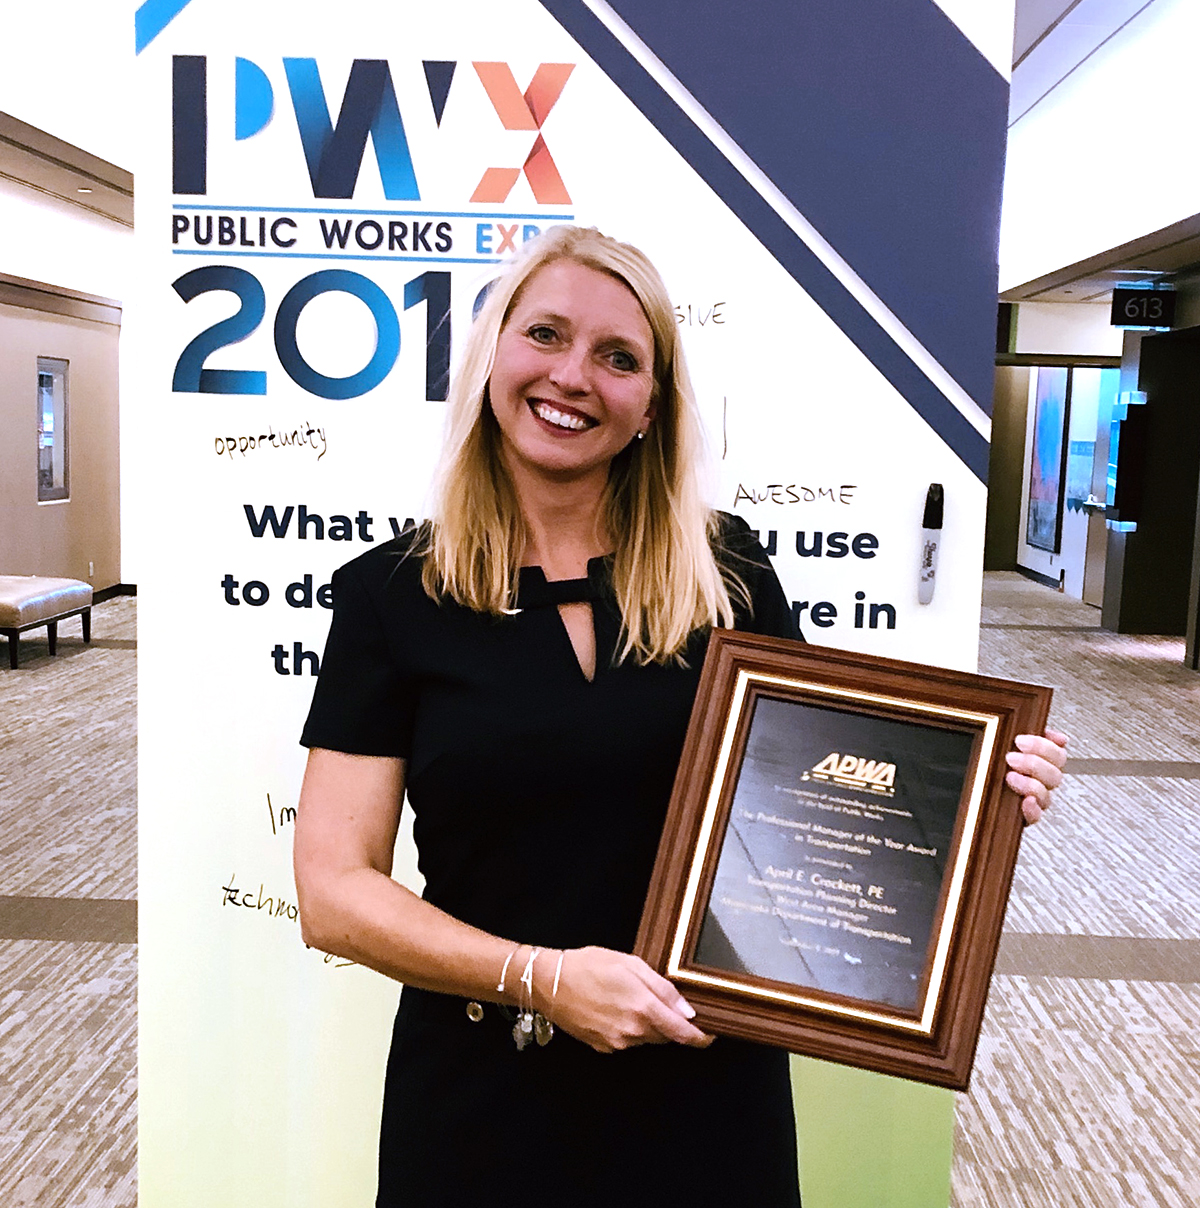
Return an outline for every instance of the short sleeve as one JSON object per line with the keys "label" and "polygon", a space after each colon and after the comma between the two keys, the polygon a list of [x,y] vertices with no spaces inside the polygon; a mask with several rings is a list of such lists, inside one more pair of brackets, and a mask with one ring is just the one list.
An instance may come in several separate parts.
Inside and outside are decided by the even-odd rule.
{"label": "short sleeve", "polygon": [[804,641],[790,603],[766,552],[745,520],[731,514],[721,513],[723,552],[728,567],[746,584],[750,597],[750,608],[747,615],[738,609],[737,628],[747,632]]}
{"label": "short sleeve", "polygon": [[416,694],[414,683],[395,662],[380,609],[381,598],[374,598],[353,562],[338,569],[332,577],[333,616],[308,717],[300,740],[302,745],[358,754],[407,758],[409,753]]}

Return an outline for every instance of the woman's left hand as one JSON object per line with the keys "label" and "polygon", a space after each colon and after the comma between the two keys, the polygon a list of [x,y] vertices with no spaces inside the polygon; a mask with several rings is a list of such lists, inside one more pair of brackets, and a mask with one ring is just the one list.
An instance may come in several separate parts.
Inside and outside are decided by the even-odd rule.
{"label": "woman's left hand", "polygon": [[1025,733],[1014,739],[1015,750],[1008,752],[1006,759],[1010,769],[1006,775],[1006,782],[1011,789],[1023,795],[1022,809],[1027,825],[1038,822],[1050,805],[1051,792],[1061,784],[1067,757],[1068,736],[1047,727],[1044,737]]}

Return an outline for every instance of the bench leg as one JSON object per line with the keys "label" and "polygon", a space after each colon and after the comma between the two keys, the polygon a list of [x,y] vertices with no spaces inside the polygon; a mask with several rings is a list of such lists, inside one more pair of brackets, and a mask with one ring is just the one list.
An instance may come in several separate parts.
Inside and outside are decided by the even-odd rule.
{"label": "bench leg", "polygon": [[91,639],[91,607],[84,609],[81,615],[83,637],[84,643],[90,643]]}
{"label": "bench leg", "polygon": [[18,666],[19,650],[19,633],[16,631],[8,631],[7,635],[10,667],[12,670],[16,670]]}
{"label": "bench leg", "polygon": [[47,624],[49,654],[52,656],[56,655],[57,639],[57,622],[52,621]]}

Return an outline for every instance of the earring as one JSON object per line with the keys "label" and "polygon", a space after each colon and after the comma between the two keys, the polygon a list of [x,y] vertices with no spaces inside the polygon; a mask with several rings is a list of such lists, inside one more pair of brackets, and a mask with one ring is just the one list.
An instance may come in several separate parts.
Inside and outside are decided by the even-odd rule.
{"label": "earring", "polygon": [[646,433],[643,431],[637,431],[636,437],[639,441],[644,440]]}

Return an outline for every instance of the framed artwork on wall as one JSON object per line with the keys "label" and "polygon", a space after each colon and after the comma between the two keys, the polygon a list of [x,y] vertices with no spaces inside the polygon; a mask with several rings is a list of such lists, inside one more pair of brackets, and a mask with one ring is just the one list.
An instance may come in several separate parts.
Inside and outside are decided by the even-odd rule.
{"label": "framed artwork on wall", "polygon": [[1033,445],[1030,467],[1029,501],[1025,539],[1030,546],[1052,553],[1060,553],[1064,486],[1065,438],[1069,408],[1070,368],[1041,366],[1037,369]]}

